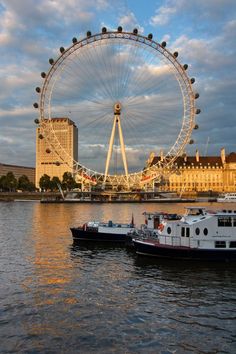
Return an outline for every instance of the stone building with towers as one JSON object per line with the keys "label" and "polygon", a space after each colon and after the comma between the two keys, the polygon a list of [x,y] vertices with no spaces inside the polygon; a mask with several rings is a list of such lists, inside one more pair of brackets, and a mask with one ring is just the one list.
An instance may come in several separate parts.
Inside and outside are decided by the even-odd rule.
{"label": "stone building with towers", "polygon": [[[185,155],[177,158],[174,168],[174,173],[170,175],[165,182],[161,184],[158,188],[164,191],[169,191],[179,193],[216,192],[216,193],[227,192],[236,192],[236,153],[232,152],[227,155],[224,148],[222,148],[219,156],[201,156],[197,149],[195,156],[189,156]],[[160,156],[151,155],[147,163],[150,166],[154,165],[163,158],[161,153]]]}
{"label": "stone building with towers", "polygon": [[[45,174],[49,175],[50,177],[57,176],[61,181],[65,172],[73,172],[73,160],[78,161],[78,129],[74,122],[68,118],[61,117],[59,118],[53,118],[49,120],[46,120],[43,122],[44,126],[44,130],[39,126],[37,127],[36,134],[36,182],[35,180],[36,187],[39,187],[39,182],[41,177]],[[45,130],[45,125],[50,124],[48,131],[53,134],[53,138],[59,148],[60,149],[54,149],[52,148],[47,136],[44,136],[44,133],[47,128]],[[58,153],[59,150],[64,152],[62,154]]]}

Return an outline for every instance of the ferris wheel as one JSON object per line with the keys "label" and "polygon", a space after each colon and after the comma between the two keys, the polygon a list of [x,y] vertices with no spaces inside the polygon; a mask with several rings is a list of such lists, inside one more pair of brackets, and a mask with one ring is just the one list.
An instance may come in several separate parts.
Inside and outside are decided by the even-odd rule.
{"label": "ferris wheel", "polygon": [[[195,121],[195,115],[200,113],[200,109],[196,109],[195,101],[200,95],[193,90],[194,78],[189,78],[187,72],[188,64],[182,65],[178,60],[178,52],[171,53],[166,47],[166,42],[159,43],[153,39],[152,33],[147,36],[139,34],[137,28],[131,32],[124,32],[121,26],[115,31],[108,31],[104,26],[101,33],[93,35],[88,30],[86,38],[79,40],[73,37],[71,46],[66,49],[61,46],[59,58],[55,59],[48,59],[51,66],[47,73],[40,73],[43,79],[42,86],[36,88],[39,98],[39,103],[34,103],[34,107],[40,111],[39,118],[34,121],[40,126],[42,133],[40,138],[45,138],[58,157],[58,164],[72,160],[66,149],[59,140],[52,123],[54,117],[67,117],[78,126],[79,136],[79,159],[72,161],[73,171],[78,177],[89,183],[129,186],[140,186],[160,177],[164,170],[171,169],[178,156],[182,155],[187,144],[193,144],[191,137],[192,130],[199,128]],[[161,151],[162,156],[158,161],[150,166],[145,164],[151,152],[157,154]]]}

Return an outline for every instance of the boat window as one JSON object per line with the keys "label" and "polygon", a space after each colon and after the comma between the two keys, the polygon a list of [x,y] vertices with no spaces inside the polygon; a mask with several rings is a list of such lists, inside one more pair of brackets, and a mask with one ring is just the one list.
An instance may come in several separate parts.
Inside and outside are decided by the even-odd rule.
{"label": "boat window", "polygon": [[195,230],[196,235],[199,235],[200,233],[200,229],[197,227]]}
{"label": "boat window", "polygon": [[167,233],[170,234],[171,234],[171,227],[168,227],[167,229]]}
{"label": "boat window", "polygon": [[226,248],[226,242],[224,241],[215,241],[215,248]]}
{"label": "boat window", "polygon": [[186,229],[186,237],[190,237],[190,228],[188,226]]}
{"label": "boat window", "polygon": [[236,216],[233,216],[232,219],[232,223],[235,228],[236,225]]}
{"label": "boat window", "polygon": [[203,209],[199,208],[201,209],[195,208],[191,209],[188,210],[188,215],[194,216],[198,215],[202,215],[204,214]]}
{"label": "boat window", "polygon": [[236,241],[231,241],[229,245],[229,248],[236,248]]}
{"label": "boat window", "polygon": [[232,225],[231,221],[231,217],[230,216],[226,217],[228,216],[222,216],[218,217],[218,227],[231,227]]}
{"label": "boat window", "polygon": [[203,232],[205,236],[208,235],[208,229],[206,228],[204,228]]}
{"label": "boat window", "polygon": [[184,237],[185,237],[185,228],[183,226],[181,229],[181,236]]}

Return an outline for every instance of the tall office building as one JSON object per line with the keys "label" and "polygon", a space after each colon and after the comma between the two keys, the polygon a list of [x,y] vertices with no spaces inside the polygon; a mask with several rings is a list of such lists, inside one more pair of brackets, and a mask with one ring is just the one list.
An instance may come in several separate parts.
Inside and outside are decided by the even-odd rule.
{"label": "tall office building", "polygon": [[[78,160],[78,129],[73,121],[68,118],[53,118],[49,121],[45,120],[44,124],[50,124],[49,130],[53,132],[54,139],[60,147],[59,149],[52,149],[49,143],[45,137],[41,127],[38,127],[36,133],[36,187],[39,187],[39,181],[41,177],[45,174],[49,175],[50,177],[57,176],[61,181],[65,172],[73,172],[73,160]],[[63,156],[57,152],[63,149]]]}

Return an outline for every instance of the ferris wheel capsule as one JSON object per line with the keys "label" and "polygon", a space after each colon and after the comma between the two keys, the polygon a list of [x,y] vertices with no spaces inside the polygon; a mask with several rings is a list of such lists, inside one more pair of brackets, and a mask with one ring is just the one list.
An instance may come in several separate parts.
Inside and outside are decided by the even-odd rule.
{"label": "ferris wheel capsule", "polygon": [[88,38],[91,37],[92,34],[91,31],[87,31],[87,36]]}
{"label": "ferris wheel capsule", "polygon": [[37,109],[39,106],[37,102],[36,101],[33,105],[33,107]]}
{"label": "ferris wheel capsule", "polygon": [[197,99],[200,97],[199,93],[195,93],[195,94],[194,98]]}
{"label": "ferris wheel capsule", "polygon": [[133,34],[137,35],[138,33],[138,29],[136,28],[133,29]]}
{"label": "ferris wheel capsule", "polygon": [[200,112],[202,111],[198,108],[199,109],[196,109],[195,113],[198,114],[202,113]]}
{"label": "ferris wheel capsule", "polygon": [[123,28],[120,26],[118,26],[117,30],[118,32],[122,32]]}
{"label": "ferris wheel capsule", "polygon": [[183,66],[184,70],[187,70],[188,68],[188,64],[184,64]]}
{"label": "ferris wheel capsule", "polygon": [[55,59],[51,58],[50,57],[49,62],[52,66],[54,64],[54,60]]}
{"label": "ferris wheel capsule", "polygon": [[191,84],[195,83],[195,78],[191,78],[190,80]]}
{"label": "ferris wheel capsule", "polygon": [[35,124],[39,124],[39,119],[35,118],[37,119],[34,120]]}
{"label": "ferris wheel capsule", "polygon": [[107,32],[107,28],[105,27],[102,28],[102,33],[106,33]]}
{"label": "ferris wheel capsule", "polygon": [[74,37],[72,39],[73,44],[77,43],[77,39],[78,38]]}
{"label": "ferris wheel capsule", "polygon": [[36,87],[35,89],[37,93],[40,93],[41,92],[41,88],[40,87]]}
{"label": "ferris wheel capsule", "polygon": [[166,41],[163,41],[161,44],[162,47],[165,48],[167,44]]}
{"label": "ferris wheel capsule", "polygon": [[153,34],[151,33],[149,34],[148,35],[148,39],[151,40],[152,40],[153,36]]}
{"label": "ferris wheel capsule", "polygon": [[42,72],[41,75],[42,78],[46,78],[46,73],[44,72]]}
{"label": "ferris wheel capsule", "polygon": [[64,47],[60,47],[60,51],[62,54],[65,50],[65,48]]}
{"label": "ferris wheel capsule", "polygon": [[178,52],[177,51],[173,53],[173,55],[176,59],[178,56]]}

